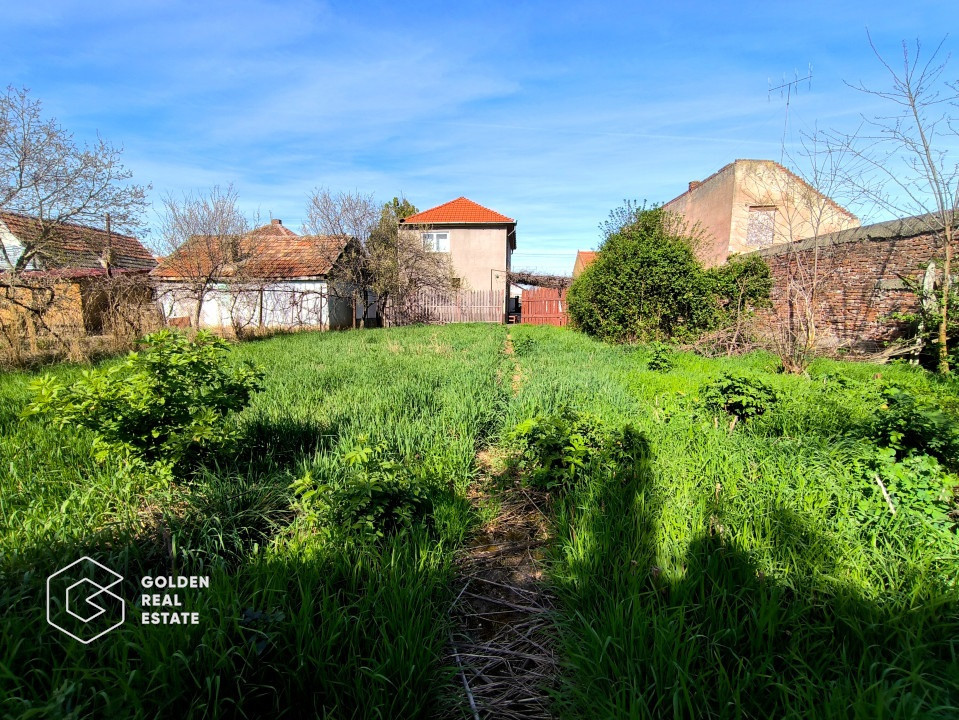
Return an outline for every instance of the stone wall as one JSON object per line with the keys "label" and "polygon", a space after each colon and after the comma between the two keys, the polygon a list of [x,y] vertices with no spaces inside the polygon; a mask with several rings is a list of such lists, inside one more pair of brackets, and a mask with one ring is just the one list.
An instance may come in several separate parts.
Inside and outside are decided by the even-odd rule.
{"label": "stone wall", "polygon": [[786,245],[770,247],[757,251],[769,264],[774,280],[772,296],[774,309],[763,314],[765,322],[782,322],[790,313],[788,298],[790,284],[801,289],[811,288],[818,246],[818,273],[817,332],[824,342],[868,350],[903,335],[903,325],[890,316],[896,313],[915,312],[919,309],[919,299],[914,289],[920,285],[931,260],[940,257],[941,249],[923,218],[908,218],[865,227]]}

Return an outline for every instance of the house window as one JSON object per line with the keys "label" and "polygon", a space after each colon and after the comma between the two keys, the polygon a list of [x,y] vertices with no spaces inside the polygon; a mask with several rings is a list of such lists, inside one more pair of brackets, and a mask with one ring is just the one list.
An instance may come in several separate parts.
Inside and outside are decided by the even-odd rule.
{"label": "house window", "polygon": [[462,278],[458,277],[452,277],[451,280],[451,285],[452,289],[456,289],[457,290],[462,289]]}
{"label": "house window", "polygon": [[450,252],[449,241],[449,232],[428,232],[422,234],[424,249],[434,252]]}
{"label": "house window", "polygon": [[776,206],[750,206],[747,227],[746,245],[750,247],[763,247],[773,244],[774,241]]}

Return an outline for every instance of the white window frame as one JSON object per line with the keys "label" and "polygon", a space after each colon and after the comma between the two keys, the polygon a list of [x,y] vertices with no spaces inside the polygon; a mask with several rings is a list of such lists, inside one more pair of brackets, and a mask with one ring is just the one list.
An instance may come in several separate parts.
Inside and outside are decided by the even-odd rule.
{"label": "white window frame", "polygon": [[433,252],[439,252],[450,253],[450,233],[447,231],[435,231],[433,232],[425,232],[421,235],[423,242],[424,249]]}

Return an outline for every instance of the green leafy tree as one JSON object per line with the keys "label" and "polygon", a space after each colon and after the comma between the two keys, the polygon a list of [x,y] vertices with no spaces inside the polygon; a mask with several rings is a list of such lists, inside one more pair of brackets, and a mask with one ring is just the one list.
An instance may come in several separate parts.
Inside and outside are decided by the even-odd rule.
{"label": "green leafy tree", "polygon": [[631,206],[611,214],[611,223],[621,220],[626,223],[616,231],[610,226],[597,258],[574,282],[569,291],[568,308],[572,322],[586,333],[617,342],[671,338],[689,339],[723,323],[729,311],[742,312],[768,296],[770,284],[768,267],[760,260],[752,260],[720,270],[706,271],[696,257],[695,249],[699,241],[698,229],[685,225],[679,217],[660,208],[640,209]]}

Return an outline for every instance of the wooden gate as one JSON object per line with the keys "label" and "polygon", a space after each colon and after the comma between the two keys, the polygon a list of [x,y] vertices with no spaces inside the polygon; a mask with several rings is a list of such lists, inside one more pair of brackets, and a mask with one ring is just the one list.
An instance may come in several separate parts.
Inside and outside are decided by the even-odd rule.
{"label": "wooden gate", "polygon": [[560,290],[551,288],[538,288],[529,290],[523,290],[521,302],[521,322],[525,324],[552,325],[561,327],[568,325],[568,315],[566,311],[566,303],[567,289]]}

